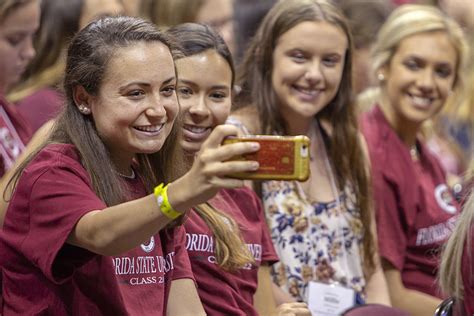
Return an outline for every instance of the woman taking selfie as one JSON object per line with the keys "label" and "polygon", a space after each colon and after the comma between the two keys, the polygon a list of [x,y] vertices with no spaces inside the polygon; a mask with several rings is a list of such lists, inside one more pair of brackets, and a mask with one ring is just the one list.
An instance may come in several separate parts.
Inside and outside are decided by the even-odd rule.
{"label": "woman taking selfie", "polygon": [[224,137],[236,134],[237,129],[227,126],[214,129],[188,172],[182,176],[179,167],[181,154],[177,133],[180,128],[176,120],[178,104],[175,92],[176,77],[172,54],[176,50],[173,41],[149,23],[138,19],[122,17],[102,19],[92,23],[78,33],[72,41],[68,51],[64,86],[67,102],[64,112],[60,115],[48,140],[20,166],[10,184],[14,187],[0,237],[4,283],[4,315],[41,313],[52,314],[69,314],[190,315],[204,315],[195,286],[185,247],[185,232],[178,219],[192,206],[207,201],[220,189],[242,186],[242,181],[224,177],[229,173],[254,170],[259,165],[254,162],[223,162],[235,155],[258,150],[258,144],[234,144],[223,149],[220,145]]}

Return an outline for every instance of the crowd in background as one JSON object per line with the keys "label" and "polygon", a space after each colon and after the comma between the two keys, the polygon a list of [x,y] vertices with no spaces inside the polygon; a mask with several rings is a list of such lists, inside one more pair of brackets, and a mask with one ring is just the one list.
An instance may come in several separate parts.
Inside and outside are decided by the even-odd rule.
{"label": "crowd in background", "polygon": [[[474,3],[470,0],[59,0],[0,0],[0,268],[0,315],[32,314],[283,315],[317,315],[331,312],[320,299],[331,295],[342,303],[332,306],[334,315],[368,307],[367,313],[394,315],[432,315],[447,307],[453,315],[474,315]],[[252,172],[260,168],[256,161],[235,161],[230,158],[260,150],[257,142],[222,145],[226,136],[259,135],[305,135],[309,137],[310,175],[306,181],[281,180],[247,181],[230,176],[238,172]]]}

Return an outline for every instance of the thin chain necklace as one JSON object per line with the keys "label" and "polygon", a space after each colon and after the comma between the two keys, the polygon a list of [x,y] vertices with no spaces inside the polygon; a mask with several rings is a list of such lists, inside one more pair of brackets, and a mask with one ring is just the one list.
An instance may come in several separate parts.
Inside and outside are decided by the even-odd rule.
{"label": "thin chain necklace", "polygon": [[131,173],[130,175],[126,175],[119,172],[115,170],[115,173],[120,176],[124,178],[131,179],[135,179],[135,172],[133,168],[131,168]]}
{"label": "thin chain necklace", "polygon": [[411,146],[409,150],[411,158],[414,161],[418,161],[419,159],[419,152],[416,144],[415,144]]}

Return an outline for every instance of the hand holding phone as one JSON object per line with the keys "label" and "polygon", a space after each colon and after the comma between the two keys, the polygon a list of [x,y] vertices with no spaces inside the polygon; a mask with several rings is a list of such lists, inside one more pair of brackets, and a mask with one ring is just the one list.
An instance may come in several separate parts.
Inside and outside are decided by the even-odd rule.
{"label": "hand holding phone", "polygon": [[251,172],[236,173],[229,176],[241,179],[258,180],[293,180],[304,181],[308,179],[309,175],[309,167],[310,155],[309,157],[310,139],[306,136],[283,136],[261,135],[248,135],[250,136],[233,137],[229,137],[224,140],[223,145],[228,144],[248,141],[260,143],[260,150],[255,153],[247,154],[232,158],[235,160],[251,160],[258,161],[260,166],[258,170]]}

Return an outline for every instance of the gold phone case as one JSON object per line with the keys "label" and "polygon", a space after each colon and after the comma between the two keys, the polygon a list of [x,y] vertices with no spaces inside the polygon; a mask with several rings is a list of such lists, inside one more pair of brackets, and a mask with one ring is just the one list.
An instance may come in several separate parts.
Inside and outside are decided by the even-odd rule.
{"label": "gold phone case", "polygon": [[260,150],[255,153],[234,157],[237,160],[253,160],[258,161],[260,165],[259,169],[254,172],[248,172],[232,174],[231,176],[241,179],[260,180],[293,180],[304,181],[308,179],[310,172],[309,167],[310,155],[309,151],[310,145],[310,139],[306,136],[283,136],[261,135],[251,135],[239,137],[230,137],[224,140],[224,144],[246,141],[260,142]]}

